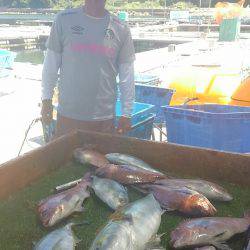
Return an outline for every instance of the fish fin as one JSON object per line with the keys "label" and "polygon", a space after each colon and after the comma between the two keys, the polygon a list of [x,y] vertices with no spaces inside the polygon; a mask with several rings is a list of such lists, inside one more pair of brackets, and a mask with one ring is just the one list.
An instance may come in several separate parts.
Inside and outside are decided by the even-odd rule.
{"label": "fish fin", "polygon": [[133,223],[133,219],[132,215],[126,215],[122,213],[116,212],[110,216],[110,219],[113,221],[117,221],[124,220],[130,222],[132,225]]}
{"label": "fish fin", "polygon": [[177,210],[174,208],[168,207],[167,205],[163,205],[160,203],[161,206],[164,212],[172,212]]}
{"label": "fish fin", "polygon": [[167,210],[163,209],[162,210],[161,215],[162,215],[167,212]]}
{"label": "fish fin", "polygon": [[162,233],[164,234],[157,234],[152,237],[146,245],[145,248],[145,250],[161,250],[165,249],[165,248],[161,246],[161,237],[167,233]]}
{"label": "fish fin", "polygon": [[215,249],[222,250],[232,250],[227,244],[223,243],[215,243],[211,244],[215,247],[217,248]]}
{"label": "fish fin", "polygon": [[84,207],[82,205],[82,201],[80,200],[79,199],[75,207],[74,211],[77,212],[83,212],[84,211]]}
{"label": "fish fin", "polygon": [[77,206],[74,211],[77,212],[83,212],[84,211],[84,207],[81,205],[79,206]]}
{"label": "fish fin", "polygon": [[75,245],[79,244],[82,240],[83,239],[80,239],[76,236],[74,234]]}

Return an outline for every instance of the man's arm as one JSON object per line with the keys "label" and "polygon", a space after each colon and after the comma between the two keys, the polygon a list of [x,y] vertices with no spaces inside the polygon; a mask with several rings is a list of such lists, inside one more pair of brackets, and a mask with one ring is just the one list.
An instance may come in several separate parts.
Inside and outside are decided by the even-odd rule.
{"label": "man's arm", "polygon": [[119,52],[118,61],[119,69],[118,67],[119,73],[121,97],[122,112],[122,116],[119,121],[117,131],[119,133],[125,133],[131,129],[130,118],[132,114],[133,104],[135,95],[134,76],[134,68],[135,52],[132,38],[131,33],[129,27],[125,26],[123,33],[124,37],[123,43],[121,48]]}
{"label": "man's arm", "polygon": [[117,131],[119,132],[117,133],[124,133],[131,129],[130,117],[131,117],[133,109],[133,105],[135,97],[135,93],[134,74],[134,63],[132,60],[132,62],[120,64],[119,69],[119,81],[120,79],[119,85],[121,96],[120,96],[122,111],[122,116],[119,122]]}
{"label": "man's arm", "polygon": [[56,85],[58,78],[58,72],[61,65],[61,53],[58,53],[53,51],[49,49],[47,49],[47,51],[44,62],[42,76],[42,109],[41,111],[42,119],[45,124],[49,124],[51,122],[52,118],[53,109],[52,104],[52,98],[54,93],[54,89]]}
{"label": "man's arm", "polygon": [[125,63],[120,65],[119,68],[119,80],[120,80],[119,84],[121,95],[120,99],[121,99],[122,112],[122,116],[129,117],[132,115],[134,99],[135,99],[135,92],[134,73],[134,62],[130,62],[132,63]]}

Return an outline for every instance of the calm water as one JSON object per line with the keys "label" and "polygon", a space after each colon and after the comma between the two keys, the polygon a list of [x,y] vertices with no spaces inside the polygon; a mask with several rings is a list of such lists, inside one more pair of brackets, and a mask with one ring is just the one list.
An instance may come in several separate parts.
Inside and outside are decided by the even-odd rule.
{"label": "calm water", "polygon": [[54,19],[55,15],[53,14],[0,14],[0,20],[41,20],[52,21]]}
{"label": "calm water", "polygon": [[44,51],[40,50],[26,50],[28,51],[23,51],[17,52],[17,55],[15,61],[18,62],[28,62],[34,64],[42,64],[44,59]]}
{"label": "calm water", "polygon": [[[39,64],[43,63],[44,56],[44,52],[42,49],[39,49],[35,50],[27,50],[19,51],[17,52],[17,56],[15,60],[17,62],[29,62],[35,64]],[[161,48],[166,47],[172,42],[152,41],[147,41],[139,40],[135,41],[134,40],[135,52],[138,53],[144,51],[146,51]]]}

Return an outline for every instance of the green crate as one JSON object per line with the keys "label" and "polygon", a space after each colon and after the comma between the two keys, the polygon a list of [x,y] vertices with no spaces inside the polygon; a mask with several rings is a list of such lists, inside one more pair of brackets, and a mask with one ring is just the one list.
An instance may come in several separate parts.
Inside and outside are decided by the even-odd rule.
{"label": "green crate", "polygon": [[219,41],[234,41],[239,38],[240,30],[240,20],[239,18],[236,18],[232,19],[224,19],[220,25],[219,34]]}

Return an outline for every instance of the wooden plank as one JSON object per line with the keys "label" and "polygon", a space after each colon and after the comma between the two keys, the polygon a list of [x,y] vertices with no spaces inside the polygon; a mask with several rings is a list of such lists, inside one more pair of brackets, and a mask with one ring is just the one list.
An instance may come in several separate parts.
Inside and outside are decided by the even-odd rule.
{"label": "wooden plank", "polygon": [[41,177],[58,168],[67,162],[72,156],[72,152],[74,148],[78,146],[78,137],[76,132],[61,137],[47,145],[29,152],[19,157],[0,165],[0,199],[5,197],[28,185]]}

